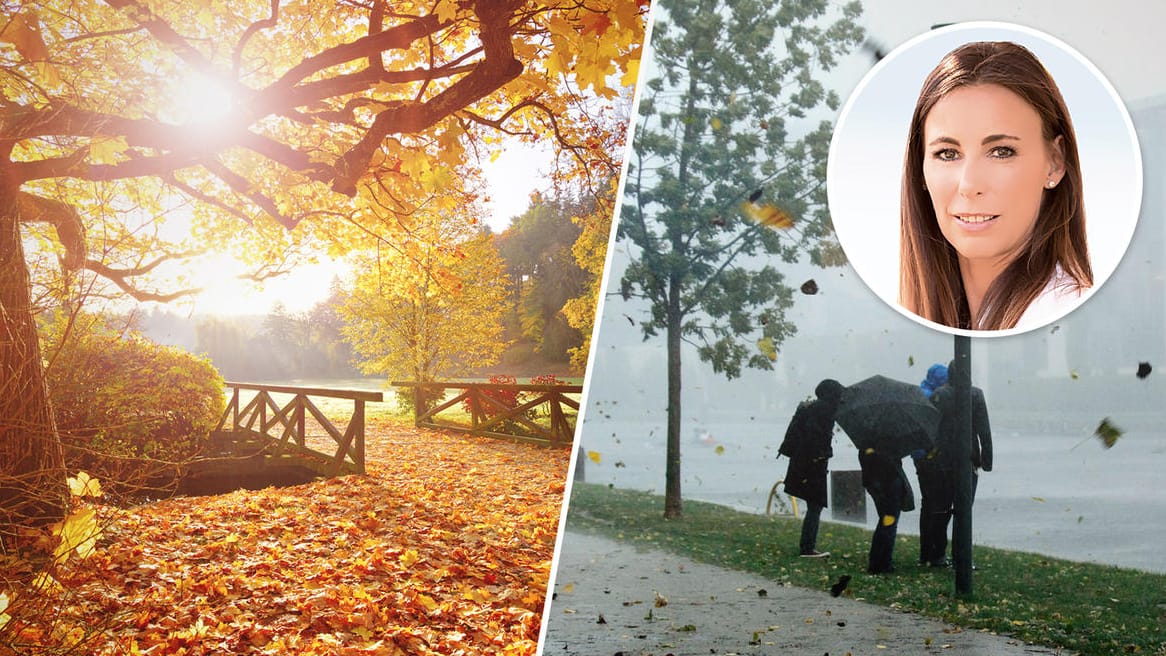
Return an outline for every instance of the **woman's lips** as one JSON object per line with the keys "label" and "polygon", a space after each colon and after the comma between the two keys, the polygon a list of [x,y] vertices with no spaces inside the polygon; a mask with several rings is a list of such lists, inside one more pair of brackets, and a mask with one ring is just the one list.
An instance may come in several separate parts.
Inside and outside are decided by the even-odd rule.
{"label": "woman's lips", "polygon": [[971,231],[983,230],[988,228],[998,219],[1000,215],[992,214],[981,214],[953,214],[952,217],[956,223],[963,229]]}

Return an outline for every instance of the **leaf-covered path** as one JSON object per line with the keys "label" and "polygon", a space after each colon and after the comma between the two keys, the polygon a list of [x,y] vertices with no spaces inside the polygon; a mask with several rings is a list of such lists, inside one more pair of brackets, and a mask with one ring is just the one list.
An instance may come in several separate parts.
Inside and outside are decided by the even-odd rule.
{"label": "leaf-covered path", "polygon": [[214,497],[172,499],[121,513],[107,529],[95,555],[72,562],[60,578],[105,630],[92,652],[168,654],[534,654],[567,469],[569,452],[424,430],[392,421],[372,420],[367,439],[368,475],[332,479],[295,487],[236,492]]}

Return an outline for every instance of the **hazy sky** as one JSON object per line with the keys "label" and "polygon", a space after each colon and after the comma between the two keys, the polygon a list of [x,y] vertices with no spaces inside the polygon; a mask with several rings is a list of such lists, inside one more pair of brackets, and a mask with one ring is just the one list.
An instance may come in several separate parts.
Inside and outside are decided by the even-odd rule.
{"label": "hazy sky", "polygon": [[863,21],[870,38],[890,48],[928,30],[935,24],[974,20],[995,20],[1012,22],[1043,31],[1067,43],[1093,62],[1112,82],[1125,101],[1129,101],[1166,93],[1166,57],[1162,56],[1162,28],[1166,23],[1166,3],[1131,0],[1111,0],[1101,3],[1085,0],[983,0],[974,3],[939,0],[925,3],[905,0],[880,0],[866,3]]}

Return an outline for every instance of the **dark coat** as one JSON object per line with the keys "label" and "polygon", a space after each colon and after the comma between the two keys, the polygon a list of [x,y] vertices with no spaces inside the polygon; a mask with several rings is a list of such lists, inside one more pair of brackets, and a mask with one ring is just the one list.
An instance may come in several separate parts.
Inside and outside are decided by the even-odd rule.
{"label": "dark coat", "polygon": [[827,507],[827,462],[833,454],[831,445],[836,404],[819,399],[800,403],[788,427],[779,452],[791,459],[784,481],[784,486],[786,493],[823,507]]}
{"label": "dark coat", "polygon": [[908,478],[902,467],[901,459],[896,459],[884,454],[872,451],[859,451],[859,459],[862,475],[862,483],[875,501],[877,506],[886,505],[885,500],[896,500],[901,511],[911,511],[915,509],[914,494]]}
{"label": "dark coat", "polygon": [[[931,400],[940,411],[941,417],[936,442],[936,450],[931,459],[940,467],[954,469],[956,464],[952,455],[955,451],[955,416],[956,412],[954,388],[950,383],[941,387],[932,395]],[[990,423],[984,395],[980,388],[973,386],[971,390],[972,427],[971,459],[973,466],[991,472],[993,465],[993,458]]]}

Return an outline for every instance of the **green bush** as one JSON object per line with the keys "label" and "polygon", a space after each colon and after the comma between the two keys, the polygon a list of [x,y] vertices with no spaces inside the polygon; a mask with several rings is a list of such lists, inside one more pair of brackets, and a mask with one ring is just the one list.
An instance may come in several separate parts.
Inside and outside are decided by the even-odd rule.
{"label": "green bush", "polygon": [[190,460],[204,448],[225,407],[223,378],[208,360],[174,347],[160,345],[132,332],[116,331],[107,321],[83,314],[71,322],[57,320],[46,326],[43,335],[47,382],[65,452],[68,471],[86,471],[107,483],[138,486],[166,471],[156,461],[176,464]]}

